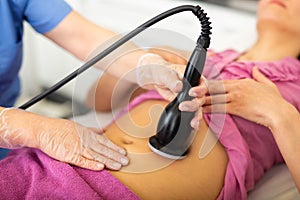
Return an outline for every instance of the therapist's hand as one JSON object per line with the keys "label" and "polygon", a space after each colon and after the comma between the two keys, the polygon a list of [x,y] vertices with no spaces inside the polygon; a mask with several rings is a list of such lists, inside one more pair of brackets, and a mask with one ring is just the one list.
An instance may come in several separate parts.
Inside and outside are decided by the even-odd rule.
{"label": "therapist's hand", "polygon": [[275,84],[268,79],[259,71],[257,67],[252,68],[252,75],[254,79],[227,80],[223,81],[209,81],[209,90],[210,96],[206,97],[206,102],[202,110],[207,113],[211,112],[218,113],[227,113],[239,116],[246,119],[268,127],[272,125],[273,118],[279,114],[276,108],[280,102],[284,102],[282,97]]}
{"label": "therapist's hand", "polygon": [[75,165],[84,168],[92,170],[101,170],[105,167],[115,170],[119,170],[124,165],[128,165],[128,160],[124,149],[115,145],[102,134],[103,130],[90,129],[68,120],[62,119],[49,118],[25,111],[17,109],[6,109],[1,115],[1,119],[2,121],[0,129],[1,133],[0,137],[1,139],[0,143],[2,147],[15,148],[24,146],[38,148],[51,157],[57,160]]}
{"label": "therapist's hand", "polygon": [[139,61],[136,71],[136,79],[139,86],[145,89],[149,90],[154,89],[158,91],[161,96],[167,100],[171,101],[176,95],[176,94],[182,90],[182,80],[184,72],[186,65],[173,64],[169,63],[160,56],[156,54],[149,53],[142,56]]}

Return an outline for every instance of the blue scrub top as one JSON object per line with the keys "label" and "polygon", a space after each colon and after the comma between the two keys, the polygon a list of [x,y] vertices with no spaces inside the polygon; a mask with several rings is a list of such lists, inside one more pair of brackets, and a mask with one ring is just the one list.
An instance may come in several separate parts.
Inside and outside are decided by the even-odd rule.
{"label": "blue scrub top", "polygon": [[18,75],[21,66],[23,53],[22,48],[23,44],[22,40],[23,36],[23,23],[25,19],[37,32],[38,32],[43,34],[51,30],[71,11],[71,7],[63,0],[0,0],[0,106],[9,107],[14,105],[15,101],[19,94],[20,88],[20,81]]}
{"label": "blue scrub top", "polygon": [[[23,52],[22,48],[23,44],[23,23],[25,19],[36,31],[42,34],[50,31],[60,23],[72,10],[70,6],[64,0],[0,0],[0,106],[9,107],[13,106],[20,92],[20,80],[18,75],[22,62],[22,58]],[[0,148],[0,159],[5,157],[8,151]]]}

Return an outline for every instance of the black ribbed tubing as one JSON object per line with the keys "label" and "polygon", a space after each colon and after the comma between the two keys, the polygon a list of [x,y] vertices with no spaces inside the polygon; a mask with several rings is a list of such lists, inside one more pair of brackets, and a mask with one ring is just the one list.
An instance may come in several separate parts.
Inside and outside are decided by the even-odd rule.
{"label": "black ribbed tubing", "polygon": [[105,57],[126,42],[138,34],[154,24],[168,17],[184,11],[192,11],[195,16],[200,20],[201,26],[202,31],[197,43],[204,47],[206,49],[209,47],[211,30],[209,19],[203,11],[200,6],[184,5],[183,6],[179,6],[172,9],[166,11],[149,20],[132,31],[114,43],[106,49],[88,61],[76,70],[51,87],[46,90],[38,95],[34,97],[19,107],[21,109],[26,109],[33,105],[47,96],[60,88],[70,81],[89,68]]}

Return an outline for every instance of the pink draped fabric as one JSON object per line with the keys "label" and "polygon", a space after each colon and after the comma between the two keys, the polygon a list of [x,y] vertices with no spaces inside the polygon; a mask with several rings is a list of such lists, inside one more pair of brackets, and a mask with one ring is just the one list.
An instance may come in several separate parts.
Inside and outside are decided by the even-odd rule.
{"label": "pink draped fabric", "polygon": [[[220,194],[219,199],[247,199],[247,192],[254,188],[255,183],[263,176],[264,172],[270,168],[275,164],[284,162],[276,143],[269,129],[236,116],[216,114],[206,114],[204,117],[210,127],[215,133],[226,150],[229,157],[229,161],[226,173],[224,186]],[[299,60],[292,58],[287,58],[274,62],[234,62],[241,54],[233,50],[228,50],[223,52],[213,55],[211,59],[207,61],[203,73],[207,79],[217,79],[226,80],[235,79],[252,78],[251,73],[253,67],[257,66],[262,73],[277,85],[283,97],[292,104],[300,111],[300,64]]]}
{"label": "pink draped fabric", "polygon": [[[5,159],[0,162],[0,189],[1,199],[113,199],[138,199],[138,197],[108,172],[104,170],[100,172],[91,171],[72,166],[52,159],[37,149],[23,148],[14,151]],[[206,114],[204,117],[210,127],[215,133],[225,148],[229,158],[229,162],[227,167],[224,185],[218,199],[246,199],[248,191],[252,189],[257,181],[262,177],[265,171],[275,164],[283,162],[283,159],[277,147],[271,132],[266,128],[238,117],[234,116],[218,114]],[[283,96],[300,111],[300,62],[292,58],[287,58],[277,62],[233,62],[240,54],[232,50],[228,50],[214,55],[211,59],[207,61],[204,74],[209,79],[232,79],[251,78],[251,69],[255,66],[278,86]],[[136,98],[120,115],[126,112],[147,99],[162,99],[155,91],[150,91]]]}
{"label": "pink draped fabric", "polygon": [[140,199],[118,180],[105,170],[99,172],[87,170],[69,165],[55,160],[49,157],[37,149],[27,148],[21,148],[23,149],[13,150],[7,158],[0,161],[0,199],[54,199],[63,199],[67,200],[72,199],[76,200],[89,199],[100,199],[115,200],[117,199],[132,200]]}

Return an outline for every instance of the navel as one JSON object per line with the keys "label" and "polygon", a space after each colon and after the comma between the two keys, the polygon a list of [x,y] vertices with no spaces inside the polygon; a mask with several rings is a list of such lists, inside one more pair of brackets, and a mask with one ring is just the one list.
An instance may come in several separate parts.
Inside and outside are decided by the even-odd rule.
{"label": "navel", "polygon": [[126,145],[130,145],[134,143],[133,140],[132,140],[128,138],[122,138],[121,140],[122,144]]}

